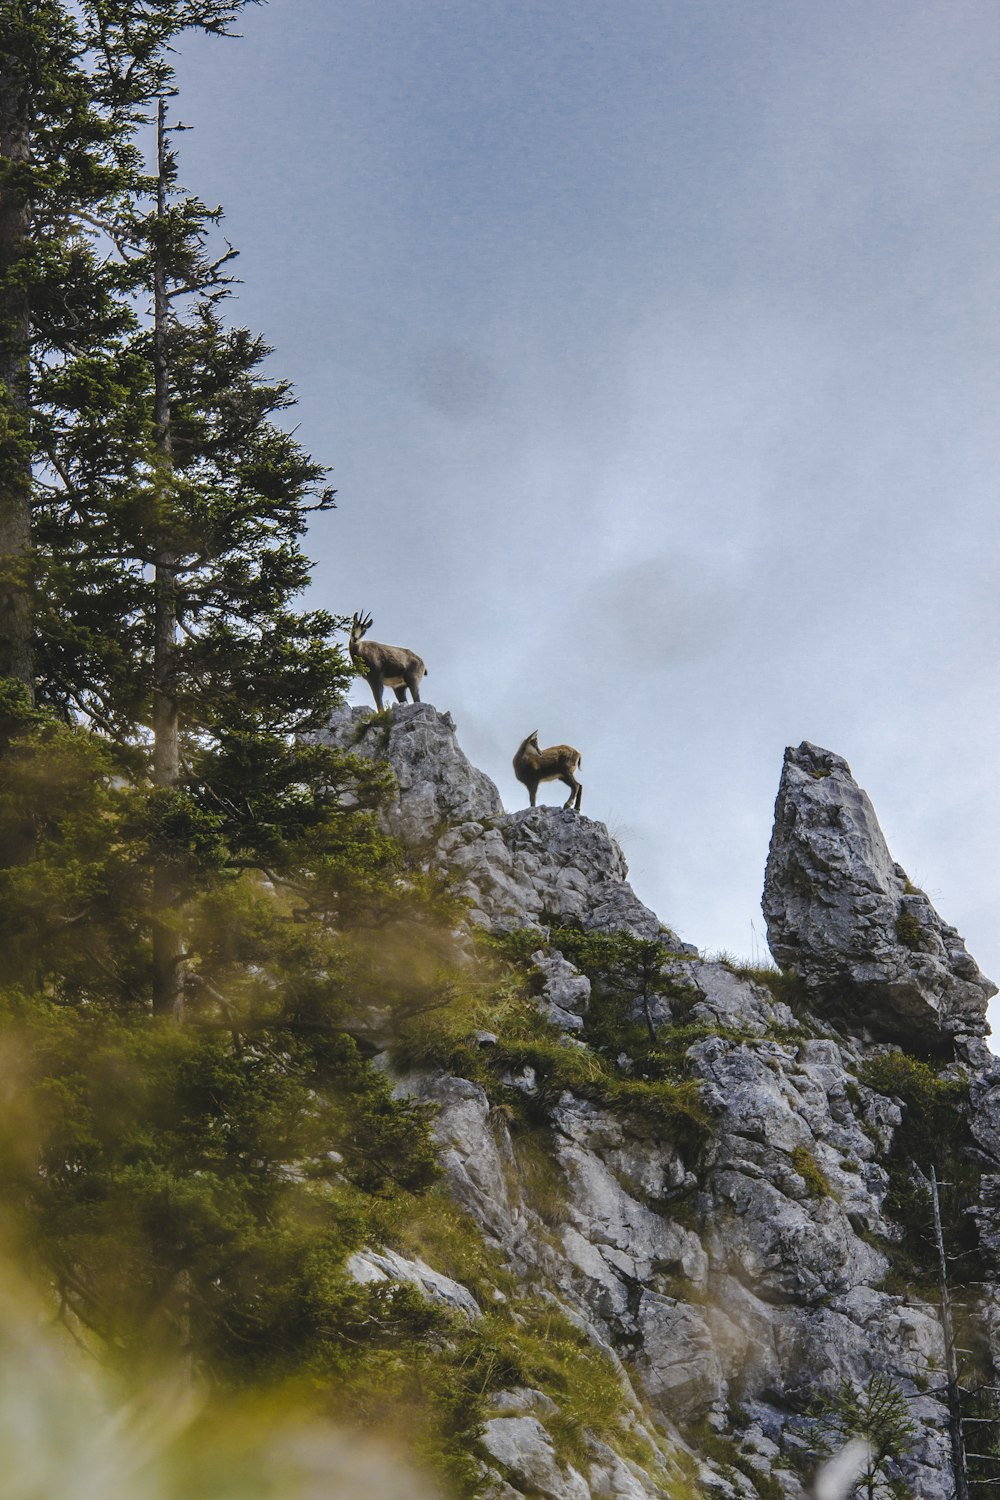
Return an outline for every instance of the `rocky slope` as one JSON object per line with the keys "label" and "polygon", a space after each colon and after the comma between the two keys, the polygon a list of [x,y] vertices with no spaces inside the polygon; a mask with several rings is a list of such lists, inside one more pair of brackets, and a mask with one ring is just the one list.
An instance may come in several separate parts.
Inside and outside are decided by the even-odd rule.
{"label": "rocky slope", "polygon": [[[743,971],[703,958],[635,898],[621,851],[602,824],[548,806],[505,814],[495,787],[459,750],[451,717],[419,703],[379,716],[348,710],[329,729],[332,741],[390,762],[400,791],[389,822],[424,866],[442,871],[468,903],[468,923],[496,934],[521,933],[522,964],[552,1038],[534,1059],[505,1050],[501,1022],[470,1035],[469,1049],[493,1056],[493,1085],[477,1070],[427,1066],[400,1074],[398,1088],[435,1105],[435,1131],[451,1191],[526,1289],[553,1302],[618,1368],[626,1441],[582,1434],[567,1448],[559,1388],[502,1391],[476,1436],[485,1495],[497,1500],[705,1495],[805,1499],[821,1452],[816,1403],[884,1374],[903,1399],[914,1430],[884,1474],[922,1500],[954,1494],[943,1376],[946,1364],[926,1178],[932,1166],[943,1181],[943,1218],[960,1308],[964,1385],[993,1385],[1000,1316],[1000,1069],[983,1042],[989,984],[950,928],[892,860],[870,804],[840,757],[806,744],[786,753],[763,900],[777,971]],[[432,1267],[375,1246],[355,1260],[358,1277],[406,1280],[462,1317],[477,1317],[476,1299]],[[540,1140],[547,1191],[538,1193]],[[978,1427],[980,1451],[994,1430]]]}

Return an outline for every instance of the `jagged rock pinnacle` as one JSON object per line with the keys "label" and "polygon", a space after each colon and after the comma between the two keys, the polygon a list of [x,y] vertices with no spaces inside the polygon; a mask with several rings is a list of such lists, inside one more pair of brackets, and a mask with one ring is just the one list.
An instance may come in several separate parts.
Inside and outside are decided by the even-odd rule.
{"label": "jagged rock pinnacle", "polygon": [[805,742],[786,751],[765,878],[763,905],[771,951],[781,968],[796,972],[810,990],[882,1036],[931,1043],[961,1034],[980,1036],[986,1033],[986,1003],[997,987],[982,975],[957,931],[942,920],[923,891],[917,890],[891,855],[869,798],[854,780],[844,758]]}

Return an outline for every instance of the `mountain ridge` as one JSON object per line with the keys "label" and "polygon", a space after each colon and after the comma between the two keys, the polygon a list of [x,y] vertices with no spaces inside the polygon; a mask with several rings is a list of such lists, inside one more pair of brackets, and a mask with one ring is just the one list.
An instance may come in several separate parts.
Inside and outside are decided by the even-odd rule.
{"label": "mountain ridge", "polygon": [[[499,1033],[481,1026],[450,1057],[470,1059],[465,1070],[385,1055],[398,1092],[434,1106],[433,1132],[451,1193],[523,1284],[552,1301],[617,1367],[648,1456],[645,1462],[592,1434],[568,1452],[560,1441],[560,1390],[509,1390],[477,1436],[488,1499],[674,1496],[688,1483],[696,1494],[804,1500],[822,1449],[817,1411],[844,1389],[886,1377],[902,1395],[914,1430],[904,1455],[886,1460],[884,1476],[921,1500],[942,1500],[953,1491],[946,1408],[939,1389],[947,1358],[940,1315],[928,1293],[936,1270],[919,1243],[928,1163],[918,1126],[934,1115],[939,1177],[963,1176],[945,1223],[979,1278],[970,1333],[980,1384],[995,1383],[1000,1300],[994,1202],[1000,1177],[1000,1065],[984,1045],[986,1000],[992,991],[957,936],[881,847],[876,815],[841,758],[807,745],[786,754],[764,901],[783,971],[746,971],[702,956],[633,896],[623,854],[602,823],[549,807],[505,813],[495,786],[460,751],[451,717],[422,702],[379,715],[348,709],[331,723],[330,742],[390,764],[399,793],[385,821],[419,861],[468,902],[467,923],[515,951],[553,1035],[548,1048],[509,1048]],[[541,1133],[550,1202],[533,1204],[525,1142]],[[878,940],[859,974],[860,942],[875,926]],[[601,1060],[603,1082],[586,1081],[589,1057]]]}

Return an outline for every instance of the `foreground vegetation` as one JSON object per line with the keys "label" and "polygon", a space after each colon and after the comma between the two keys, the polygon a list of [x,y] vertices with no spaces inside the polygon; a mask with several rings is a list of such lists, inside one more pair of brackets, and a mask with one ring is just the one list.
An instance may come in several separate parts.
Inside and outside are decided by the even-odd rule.
{"label": "foreground vegetation", "polygon": [[[89,1427],[133,1401],[137,1443],[160,1467],[109,1446],[106,1490],[172,1497],[307,1493],[319,1470],[302,1456],[321,1432],[323,1482],[411,1494],[416,1481],[361,1466],[328,1438],[334,1427],[388,1434],[450,1495],[473,1496],[483,1483],[478,1435],[502,1390],[539,1386],[558,1407],[546,1420],[562,1461],[585,1465],[593,1438],[636,1460],[678,1500],[697,1493],[697,1465],[642,1428],[621,1370],[539,1286],[522,1287],[442,1185],[429,1110],[394,1091],[386,1068],[450,1070],[481,1085],[514,1143],[516,1189],[545,1233],[563,1222],[566,1189],[552,1151],[552,1113],[566,1091],[642,1123],[695,1166],[714,1128],[689,1065],[690,1048],[709,1034],[747,1040],[696,1021],[683,959],[626,934],[600,937],[572,927],[456,942],[462,912],[442,885],[386,833],[380,814],[391,786],[385,769],[326,746],[317,735],[351,677],[338,637],[345,620],[300,606],[311,565],[300,547],[311,515],[334,505],[323,471],[280,424],[292,394],[263,373],[267,346],[223,317],[231,250],[217,237],[218,213],[180,188],[170,109],[173,49],[188,30],[226,33],[246,0],[14,0],[0,7],[0,1119],[0,1282],[7,1300],[0,1363],[3,1450],[31,1462],[22,1434],[40,1421],[86,1462]],[[899,1274],[918,1275],[923,1201],[911,1167],[945,1139],[956,1244],[973,1187],[961,1085],[910,1059],[881,1057],[859,1079],[907,1106],[890,1164]],[[353,1252],[385,1246],[426,1262],[473,1293],[477,1316],[430,1301],[405,1282],[360,1283],[348,1269]],[[538,948],[564,953],[592,982],[582,1033],[567,1040],[539,1007]],[[772,1500],[776,1489],[722,1437],[702,1431],[691,1442]],[[793,1163],[817,1200],[831,1189],[804,1147]],[[768,969],[753,976],[801,1010],[794,983]],[[44,1481],[61,1494],[66,1469]]]}

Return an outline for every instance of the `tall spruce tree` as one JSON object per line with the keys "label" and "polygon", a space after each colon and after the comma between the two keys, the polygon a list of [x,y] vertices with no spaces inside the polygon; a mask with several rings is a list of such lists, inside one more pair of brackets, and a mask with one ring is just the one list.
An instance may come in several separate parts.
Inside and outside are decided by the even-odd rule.
{"label": "tall spruce tree", "polygon": [[[322,823],[345,778],[331,753],[299,745],[296,736],[320,723],[346,682],[347,664],[330,640],[335,621],[323,612],[303,613],[293,603],[310,575],[300,543],[310,512],[333,505],[321,471],[274,419],[292,401],[287,385],[261,373],[269,348],[246,330],[225,326],[220,311],[231,251],[211,249],[220,212],[179,191],[162,96],[173,86],[168,45],[186,27],[224,32],[243,4],[87,0],[78,6],[4,0],[2,45],[19,63],[25,86],[3,96],[5,229],[0,258],[7,441],[0,506],[0,666],[51,709],[89,725],[130,753],[134,774],[151,777],[152,996],[157,1011],[179,1010],[183,988],[183,887],[199,851],[225,849],[229,863],[279,865],[305,825]],[[146,169],[138,145],[159,97],[159,129],[153,170]]]}
{"label": "tall spruce tree", "polygon": [[[304,615],[291,605],[307,580],[309,565],[298,544],[310,513],[333,505],[321,470],[270,418],[290,401],[288,386],[261,378],[260,365],[270,350],[247,332],[224,327],[217,306],[228,290],[225,268],[235,253],[228,247],[213,257],[208,245],[219,215],[195,197],[177,194],[177,167],[162,97],[158,104],[155,201],[141,228],[152,293],[152,327],[137,336],[141,347],[149,340],[152,370],[152,453],[137,475],[137,492],[149,494],[147,507],[125,506],[120,549],[153,569],[152,597],[137,592],[135,606],[149,618],[153,785],[163,793],[193,790],[194,760],[219,818],[223,809],[211,769],[216,754],[242,754],[248,774],[242,792],[252,817],[260,811],[252,767],[275,757],[296,759],[288,737],[320,722],[346,679],[343,657],[328,644],[334,621],[322,611]],[[182,895],[169,830],[160,830],[153,846],[153,1005],[158,1011],[177,1011],[183,1001],[183,942],[177,927]]]}
{"label": "tall spruce tree", "polygon": [[23,98],[27,88],[24,36],[5,26],[0,64],[0,286],[0,432],[3,446],[0,462],[0,674],[14,678],[30,689],[32,683],[31,626],[27,571],[30,533],[30,465],[27,415],[29,399],[28,362],[29,336],[29,301],[21,275],[29,223],[28,192],[29,124]]}
{"label": "tall spruce tree", "polygon": [[[0,1128],[0,1253],[16,1241],[74,1337],[134,1375],[158,1349],[205,1369],[210,1380],[340,1380],[359,1367],[378,1387],[400,1336],[421,1348],[429,1317],[422,1300],[358,1289],[343,1265],[349,1251],[386,1238],[392,1223],[436,1175],[424,1109],[398,1098],[367,1054],[383,1017],[441,1003],[455,915],[380,830],[373,809],[387,788],[383,771],[302,737],[321,722],[348,676],[327,615],[295,607],[310,570],[300,544],[310,513],[333,503],[320,470],[280,423],[291,392],[266,374],[267,345],[222,318],[229,249],[216,243],[218,213],[179,191],[166,117],[171,41],[188,26],[222,31],[242,6],[162,0],[1,0],[0,339],[4,453],[0,473],[0,717],[0,1041],[10,1097]],[[199,997],[182,1029],[148,1013],[177,1011],[186,993]],[[140,149],[158,112],[162,131],[150,166]],[[442,1379],[466,1365],[444,1343]]]}
{"label": "tall spruce tree", "polygon": [[[128,275],[103,252],[128,206],[139,164],[134,137],[144,109],[170,80],[169,45],[179,33],[194,28],[223,33],[248,0],[80,0],[0,0],[0,677],[14,678],[31,694],[35,684],[34,662],[36,562],[32,543],[36,506],[59,476],[45,465],[49,421],[72,420],[82,402],[108,400],[109,390],[97,364],[109,340],[129,322]],[[46,384],[55,403],[43,417],[47,403],[38,385]]]}
{"label": "tall spruce tree", "polygon": [[34,437],[32,376],[87,338],[106,311],[100,267],[73,225],[117,197],[121,123],[117,112],[96,109],[87,70],[81,59],[83,38],[64,6],[53,0],[4,0],[0,8],[0,440],[0,673],[33,692],[32,535]]}

